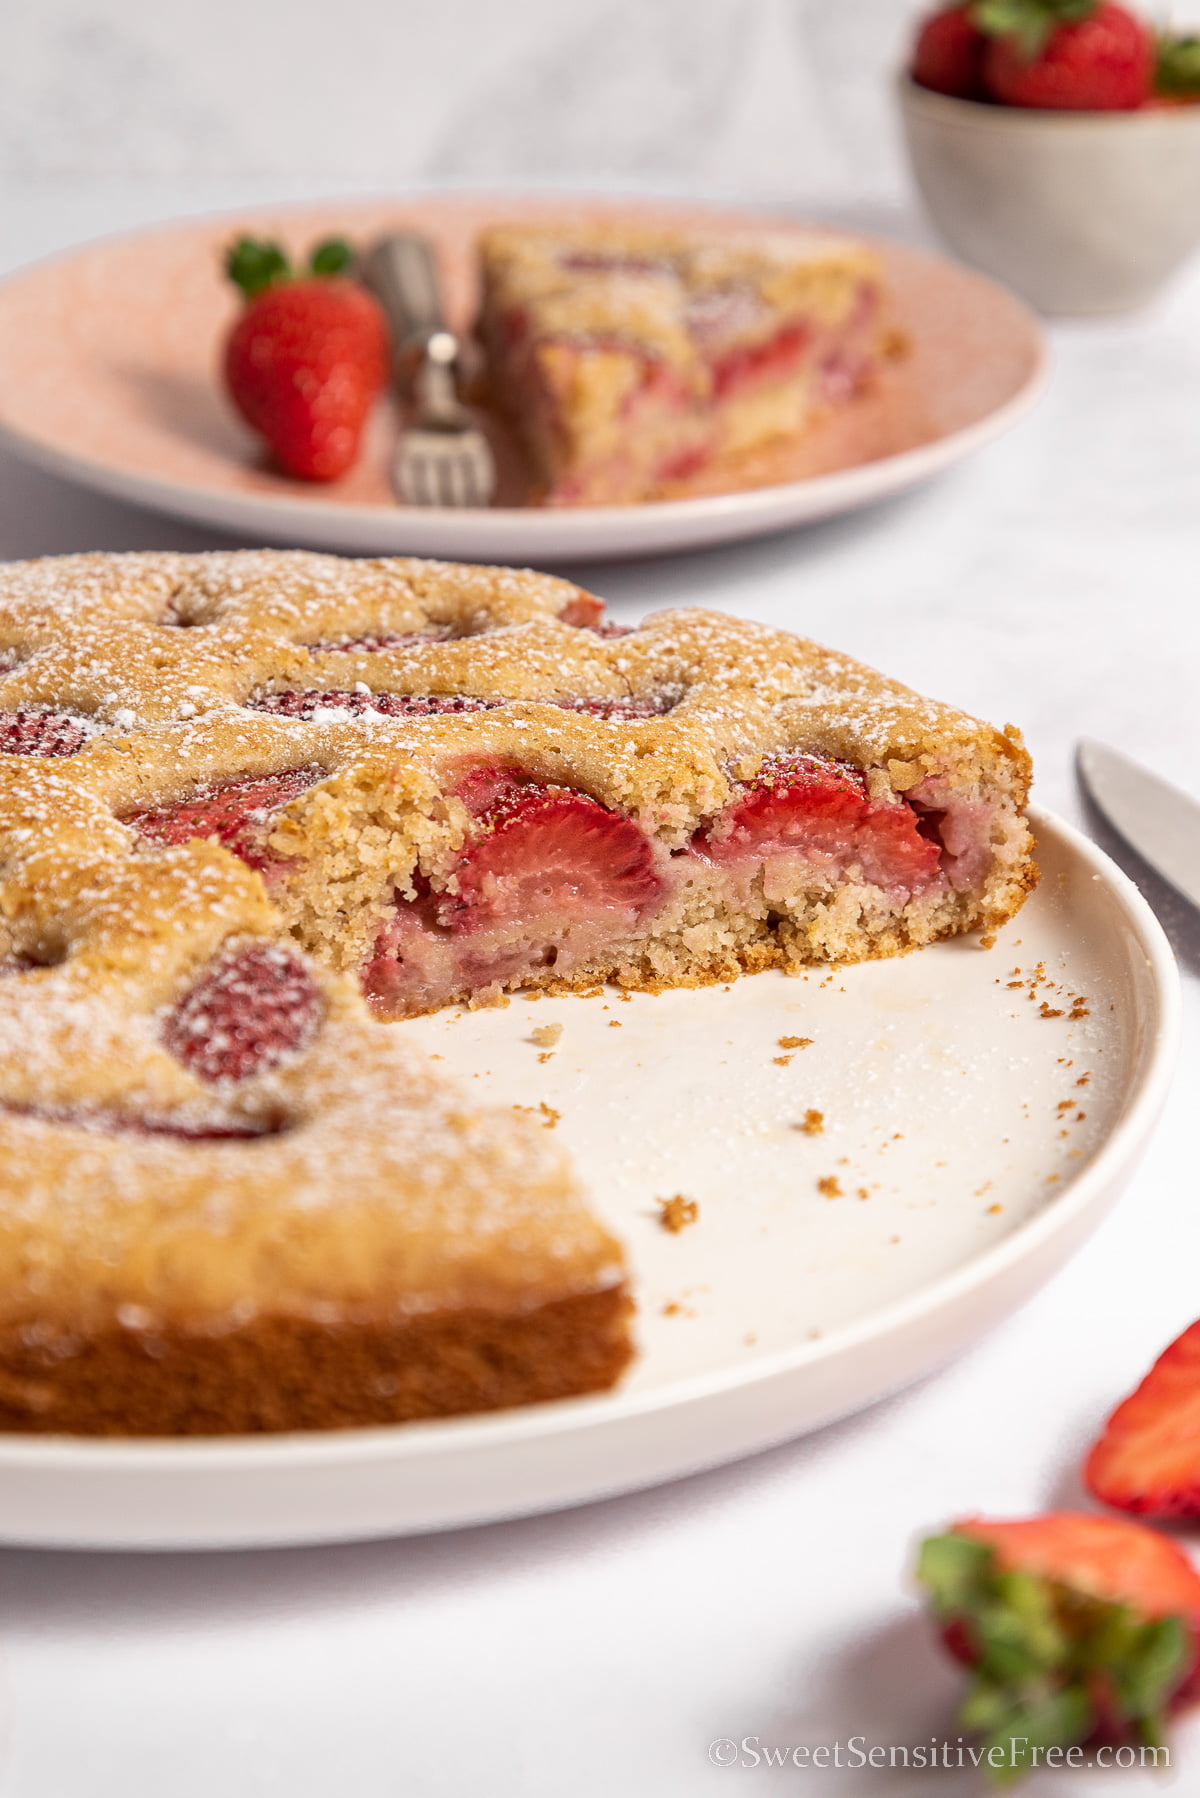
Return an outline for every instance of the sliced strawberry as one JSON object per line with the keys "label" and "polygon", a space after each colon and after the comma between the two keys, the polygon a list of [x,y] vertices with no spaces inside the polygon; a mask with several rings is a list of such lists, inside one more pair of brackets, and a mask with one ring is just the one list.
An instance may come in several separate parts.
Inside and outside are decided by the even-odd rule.
{"label": "sliced strawberry", "polygon": [[406,718],[477,712],[501,705],[505,701],[466,695],[413,695],[340,689],[307,689],[287,692],[257,694],[244,701],[247,707],[275,715],[309,720],[317,710],[332,709],[358,716],[370,713]]}
{"label": "sliced strawberry", "polygon": [[719,400],[745,390],[765,380],[776,381],[799,369],[811,344],[812,332],[807,324],[797,321],[785,325],[775,334],[764,341],[731,349],[712,365],[713,393]]}
{"label": "sliced strawberry", "polygon": [[1084,1476],[1087,1487],[1101,1501],[1127,1511],[1163,1518],[1200,1518],[1200,1325],[1198,1321],[1185,1330],[1160,1356],[1136,1390],[1113,1413],[1088,1458]]}
{"label": "sliced strawberry", "polygon": [[1200,1576],[1178,1545],[1131,1521],[1063,1512],[1017,1521],[965,1520],[922,1544],[917,1575],[928,1592],[950,1651],[973,1670],[973,1682],[958,1720],[985,1737],[985,1753],[994,1750],[1008,1778],[1037,1763],[1030,1749],[1065,1748],[1099,1737],[1161,1742],[1167,1713],[1196,1697],[1194,1674],[1200,1625]]}
{"label": "sliced strawberry", "polygon": [[162,1032],[165,1046],[200,1079],[212,1083],[238,1081],[267,1072],[307,1045],[315,1035],[322,1015],[321,995],[306,968],[292,952],[269,943],[257,943],[223,955],[168,1014]]}
{"label": "sliced strawberry", "polygon": [[214,838],[253,868],[265,873],[281,865],[263,845],[270,816],[324,777],[322,769],[312,766],[267,776],[230,781],[202,790],[188,799],[167,806],[136,811],[123,817],[142,837],[167,844],[177,844],[200,838]]}
{"label": "sliced strawberry", "polygon": [[601,621],[604,610],[604,602],[584,590],[578,589],[558,614],[559,621],[574,627],[604,631]]}
{"label": "sliced strawberry", "polygon": [[557,701],[562,707],[586,715],[607,720],[632,721],[665,715],[675,704],[674,698],[665,694],[643,697],[626,696],[616,697],[576,697]]}
{"label": "sliced strawberry", "polygon": [[536,777],[518,764],[504,761],[488,760],[474,765],[460,774],[451,791],[476,818],[484,819],[494,806],[518,792],[544,787]]}
{"label": "sliced strawberry", "polygon": [[859,866],[865,879],[883,887],[921,888],[935,876],[941,847],[924,834],[914,810],[903,803],[869,800],[863,774],[847,765],[801,753],[768,757],[714,829],[697,837],[695,847],[714,860],[727,861],[748,856],[768,858],[790,854],[801,855],[831,870]]}
{"label": "sliced strawberry", "polygon": [[46,757],[74,755],[87,740],[87,733],[78,720],[63,712],[26,707],[20,707],[13,710],[0,711],[0,753]]}
{"label": "sliced strawberry", "polygon": [[416,631],[401,633],[368,632],[355,636],[311,642],[304,645],[312,655],[328,653],[371,653],[451,640],[458,634],[451,626],[431,625]]}
{"label": "sliced strawberry", "polygon": [[500,919],[545,918],[550,914],[566,923],[620,912],[635,917],[658,899],[663,885],[654,868],[650,842],[635,824],[580,793],[566,788],[529,783],[502,788],[481,815],[482,832],[468,848],[456,871],[458,892],[444,894],[438,902],[438,921],[442,928],[467,933]]}

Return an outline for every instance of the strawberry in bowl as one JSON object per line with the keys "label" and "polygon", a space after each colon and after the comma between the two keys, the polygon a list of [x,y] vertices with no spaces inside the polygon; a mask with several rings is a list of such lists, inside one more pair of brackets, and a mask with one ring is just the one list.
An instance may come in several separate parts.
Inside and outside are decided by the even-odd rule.
{"label": "strawberry in bowl", "polygon": [[1190,39],[1157,38],[1144,17],[1116,0],[973,0],[937,9],[920,22],[899,90],[904,131],[915,180],[937,227],[959,256],[1009,284],[1046,313],[1080,314],[1124,311],[1146,302],[1189,255],[1200,236],[1200,110],[1187,102],[1200,97],[1200,55]]}

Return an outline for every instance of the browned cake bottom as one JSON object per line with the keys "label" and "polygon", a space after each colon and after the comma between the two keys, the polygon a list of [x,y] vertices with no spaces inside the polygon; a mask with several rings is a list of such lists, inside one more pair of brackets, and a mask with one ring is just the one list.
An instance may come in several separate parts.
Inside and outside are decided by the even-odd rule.
{"label": "browned cake bottom", "polygon": [[550,1303],[522,1315],[477,1312],[414,1320],[402,1325],[322,1325],[299,1319],[267,1318],[223,1336],[149,1335],[120,1330],[92,1338],[68,1359],[54,1360],[11,1340],[0,1346],[0,1430],[116,1436],[201,1436],[384,1425],[535,1403],[607,1388],[618,1379],[633,1355],[626,1328],[632,1305],[624,1286]]}

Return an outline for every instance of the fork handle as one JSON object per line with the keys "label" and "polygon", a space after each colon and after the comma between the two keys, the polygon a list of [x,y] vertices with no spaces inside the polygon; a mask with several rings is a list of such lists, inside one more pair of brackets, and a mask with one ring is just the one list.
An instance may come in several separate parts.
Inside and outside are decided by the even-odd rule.
{"label": "fork handle", "polygon": [[416,348],[423,349],[431,336],[447,331],[432,250],[428,240],[418,233],[398,232],[381,238],[369,249],[364,268],[365,280],[382,305],[391,329],[397,359]]}

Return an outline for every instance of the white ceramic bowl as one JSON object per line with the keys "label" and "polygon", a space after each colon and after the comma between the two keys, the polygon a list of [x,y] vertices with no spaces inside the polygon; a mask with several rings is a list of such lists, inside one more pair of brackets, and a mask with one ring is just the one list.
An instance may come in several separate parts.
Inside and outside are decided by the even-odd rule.
{"label": "white ceramic bowl", "polygon": [[1133,112],[1071,113],[1005,107],[943,96],[921,87],[903,74],[898,83],[900,109],[913,174],[932,218],[949,245],[968,263],[1003,281],[1046,314],[1121,313],[1146,303],[1200,242],[1200,106],[1173,106]]}

